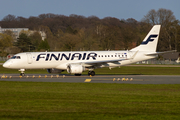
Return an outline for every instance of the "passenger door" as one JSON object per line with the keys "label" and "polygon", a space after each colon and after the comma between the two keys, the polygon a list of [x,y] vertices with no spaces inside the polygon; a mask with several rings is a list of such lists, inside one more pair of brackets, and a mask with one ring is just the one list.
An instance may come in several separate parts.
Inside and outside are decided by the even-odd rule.
{"label": "passenger door", "polygon": [[32,64],[33,60],[32,58],[32,54],[30,53],[26,53],[27,55],[27,60],[28,64]]}

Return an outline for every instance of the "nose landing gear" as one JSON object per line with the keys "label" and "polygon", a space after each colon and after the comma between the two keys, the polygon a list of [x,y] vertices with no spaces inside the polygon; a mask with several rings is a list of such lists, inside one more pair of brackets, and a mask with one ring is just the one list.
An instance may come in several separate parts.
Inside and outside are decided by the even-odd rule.
{"label": "nose landing gear", "polygon": [[20,74],[20,76],[25,76],[25,72],[24,74],[25,70],[26,69],[21,69],[18,71],[22,72]]}

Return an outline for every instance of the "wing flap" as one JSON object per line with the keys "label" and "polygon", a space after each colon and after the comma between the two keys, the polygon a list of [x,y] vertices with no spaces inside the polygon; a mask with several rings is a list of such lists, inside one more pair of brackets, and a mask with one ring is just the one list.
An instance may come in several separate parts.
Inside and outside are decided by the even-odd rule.
{"label": "wing flap", "polygon": [[118,64],[116,65],[120,64],[119,65],[121,64],[120,61],[127,60],[129,59],[117,59],[115,60],[107,60],[95,61],[81,62],[77,62],[72,64],[84,64],[82,65],[87,67],[92,66],[99,66],[104,65],[109,63]]}

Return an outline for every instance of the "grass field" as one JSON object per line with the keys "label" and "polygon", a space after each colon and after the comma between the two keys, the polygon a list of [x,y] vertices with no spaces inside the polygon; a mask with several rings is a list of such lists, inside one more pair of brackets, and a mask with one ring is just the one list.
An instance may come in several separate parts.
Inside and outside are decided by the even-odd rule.
{"label": "grass field", "polygon": [[14,119],[18,120],[43,119],[51,120],[56,119],[69,119],[67,120],[76,119],[107,119],[107,120],[111,119],[118,120],[116,119],[131,120],[161,120],[180,119],[180,85],[141,85],[123,84],[83,83],[45,83],[23,82],[4,82],[0,81],[0,119],[3,120],[9,119],[8,120]]}
{"label": "grass field", "polygon": [[[180,120],[180,84],[168,85],[149,85],[127,84],[122,84],[90,83],[62,83],[18,82],[10,82],[0,81],[0,120],[44,120],[55,120],[59,119],[74,120],[84,119],[82,120],[99,119],[104,119],[108,120],[112,119],[117,120],[117,119],[130,120]],[[119,68],[115,68],[111,70],[107,68],[100,69],[96,69],[96,74],[114,74],[127,75],[131,74],[138,75],[180,75],[180,67],[165,67],[126,66]],[[16,70],[6,69],[0,66],[0,73],[20,73]],[[37,74],[47,73],[46,70],[27,70],[26,73],[39,73]],[[82,73],[87,75],[87,72]]]}

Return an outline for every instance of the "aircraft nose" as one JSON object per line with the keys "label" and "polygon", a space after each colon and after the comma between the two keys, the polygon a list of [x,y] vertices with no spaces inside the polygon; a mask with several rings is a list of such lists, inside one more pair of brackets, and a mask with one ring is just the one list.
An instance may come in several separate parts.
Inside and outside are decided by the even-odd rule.
{"label": "aircraft nose", "polygon": [[8,61],[4,63],[3,66],[3,67],[8,68],[9,68],[11,63]]}

